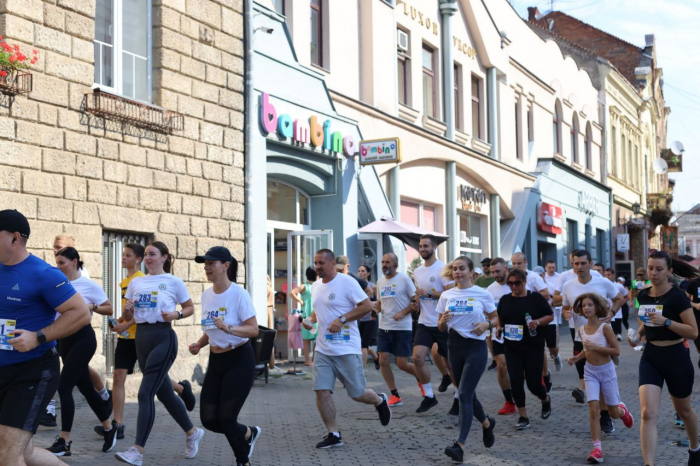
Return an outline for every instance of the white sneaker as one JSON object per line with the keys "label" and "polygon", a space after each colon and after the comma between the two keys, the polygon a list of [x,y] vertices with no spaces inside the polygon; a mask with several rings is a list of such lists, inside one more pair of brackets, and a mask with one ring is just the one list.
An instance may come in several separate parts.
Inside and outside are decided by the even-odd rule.
{"label": "white sneaker", "polygon": [[562,363],[560,355],[558,355],[554,358],[555,371],[559,372],[562,368]]}
{"label": "white sneaker", "polygon": [[134,445],[130,449],[125,452],[119,452],[115,454],[115,457],[118,461],[126,463],[137,466],[142,466],[143,462],[143,453],[142,455]]}
{"label": "white sneaker", "polygon": [[198,452],[198,447],[200,442],[205,435],[205,431],[197,427],[191,439],[189,436],[186,440],[186,445],[185,458],[190,459],[194,458]]}

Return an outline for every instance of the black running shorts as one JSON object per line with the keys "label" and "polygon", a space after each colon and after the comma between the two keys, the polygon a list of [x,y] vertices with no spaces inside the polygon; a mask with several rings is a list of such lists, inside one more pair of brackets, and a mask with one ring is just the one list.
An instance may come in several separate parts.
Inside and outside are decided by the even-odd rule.
{"label": "black running shorts", "polygon": [[448,333],[440,331],[437,327],[428,327],[423,324],[418,324],[414,339],[414,346],[423,346],[428,348],[432,348],[434,343],[437,343],[438,347],[438,353],[440,356],[447,357],[448,353],[447,347]]}
{"label": "black running shorts", "polygon": [[122,339],[118,339],[115,351],[115,369],[126,369],[128,374],[133,374],[135,365],[137,361],[136,344],[135,339]]}

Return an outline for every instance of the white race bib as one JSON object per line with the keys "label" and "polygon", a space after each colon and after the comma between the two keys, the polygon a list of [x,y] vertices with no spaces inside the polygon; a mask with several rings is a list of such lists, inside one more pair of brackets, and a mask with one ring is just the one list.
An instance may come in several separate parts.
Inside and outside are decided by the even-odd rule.
{"label": "white race bib", "polygon": [[474,306],[476,302],[476,298],[468,298],[466,299],[455,299],[451,300],[449,308],[453,315],[463,315],[472,313],[474,310]]}
{"label": "white race bib", "polygon": [[350,341],[350,326],[344,325],[338,333],[331,334],[329,333],[325,335],[326,341],[333,343],[344,343]]}
{"label": "white race bib", "polygon": [[663,310],[663,305],[640,305],[638,312],[638,316],[639,318],[645,326],[654,327],[661,327],[662,325],[655,324],[653,321],[653,316],[658,313],[658,314],[662,314]]}
{"label": "white race bib", "polygon": [[225,318],[227,312],[226,308],[223,307],[216,310],[210,311],[203,311],[201,322],[202,331],[215,329],[217,328],[213,321],[213,317]]}
{"label": "white race bib", "polygon": [[14,337],[14,332],[16,324],[16,320],[4,319],[0,319],[0,350],[14,350],[14,348],[9,344],[8,340]]}
{"label": "white race bib", "polygon": [[380,297],[383,298],[395,298],[396,296],[396,284],[390,284],[392,285],[383,286],[380,291]]}
{"label": "white race bib", "polygon": [[141,293],[135,296],[134,297],[134,306],[135,310],[148,312],[149,311],[157,311],[157,305],[158,291],[153,291],[149,293]]}
{"label": "white race bib", "polygon": [[506,324],[504,328],[505,330],[505,338],[512,341],[521,341],[523,338],[523,325],[516,325]]}

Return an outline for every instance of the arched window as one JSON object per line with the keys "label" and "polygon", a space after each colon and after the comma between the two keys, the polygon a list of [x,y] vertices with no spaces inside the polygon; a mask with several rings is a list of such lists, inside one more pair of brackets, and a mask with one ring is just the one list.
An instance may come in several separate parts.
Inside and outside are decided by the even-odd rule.
{"label": "arched window", "polygon": [[592,135],[591,124],[589,121],[586,125],[585,142],[585,170],[592,170],[593,166],[592,153]]}
{"label": "arched window", "polygon": [[555,106],[553,117],[553,149],[555,154],[561,154],[562,150],[561,143],[561,115],[562,115],[560,102],[557,99]]}
{"label": "arched window", "polygon": [[570,132],[571,150],[571,155],[573,163],[579,164],[578,138],[579,130],[579,126],[578,115],[574,112],[572,119],[572,123]]}

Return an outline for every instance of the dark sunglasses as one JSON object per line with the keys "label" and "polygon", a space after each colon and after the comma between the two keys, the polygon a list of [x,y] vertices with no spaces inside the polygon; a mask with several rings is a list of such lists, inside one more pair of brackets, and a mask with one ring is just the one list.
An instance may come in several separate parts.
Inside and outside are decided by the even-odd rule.
{"label": "dark sunglasses", "polygon": [[635,275],[637,276],[644,276],[644,274],[640,274],[642,273]]}
{"label": "dark sunglasses", "polygon": [[509,281],[508,280],[507,285],[511,287],[516,286],[520,286],[522,285],[522,281]]}

